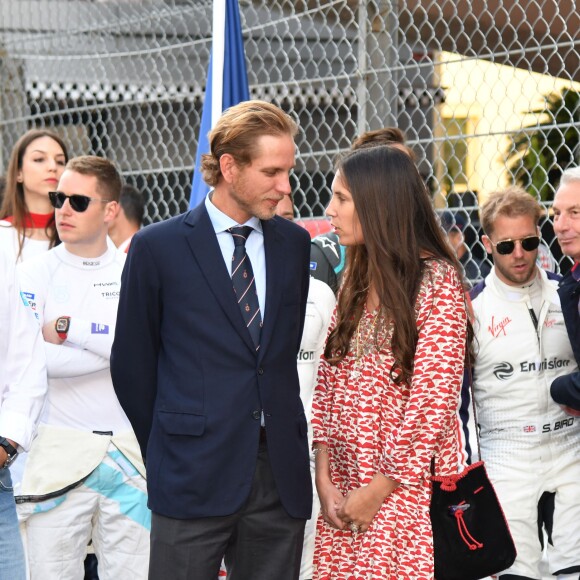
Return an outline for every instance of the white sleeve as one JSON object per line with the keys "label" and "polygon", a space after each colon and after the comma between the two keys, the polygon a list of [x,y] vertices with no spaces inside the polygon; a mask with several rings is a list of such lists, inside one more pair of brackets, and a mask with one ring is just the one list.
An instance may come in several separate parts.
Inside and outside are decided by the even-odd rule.
{"label": "white sleeve", "polygon": [[[72,316],[67,340],[62,346],[43,341],[48,375],[49,378],[64,378],[84,375],[108,368],[114,332],[114,325],[98,325]],[[49,267],[44,259],[34,264],[29,260],[18,267],[22,286],[29,300],[30,306],[35,313],[42,329],[46,321],[44,313],[48,290],[51,280]]]}
{"label": "white sleeve", "polygon": [[327,284],[320,289],[321,294],[320,303],[323,314],[325,331],[322,342],[324,346],[326,340],[326,335],[328,331],[336,303],[336,298],[334,293],[331,288]]}
{"label": "white sleeve", "polygon": [[73,345],[96,354],[109,360],[115,331],[115,326],[114,321],[107,321],[113,323],[98,323],[92,322],[75,317],[72,317],[70,321],[70,328],[65,342],[65,346],[69,346]]}
{"label": "white sleeve", "polygon": [[81,376],[107,369],[110,365],[109,356],[104,357],[94,352],[73,346],[67,346],[67,344],[60,345],[44,342],[44,348],[46,353],[48,376],[51,378],[68,378],[77,376]]}
{"label": "white sleeve", "polygon": [[36,427],[44,402],[47,389],[47,376],[44,343],[39,325],[32,312],[26,299],[20,295],[18,281],[13,267],[3,283],[6,294],[2,306],[9,308],[9,328],[1,330],[9,333],[8,348],[6,354],[4,373],[4,385],[0,385],[0,394],[2,398],[0,406],[0,434],[18,443],[24,450],[28,450],[36,431]]}
{"label": "white sleeve", "polygon": [[330,287],[322,282],[319,286],[316,298],[316,306],[322,322],[320,335],[319,335],[315,352],[315,359],[316,363],[313,369],[312,385],[316,384],[319,362],[325,346],[329,327],[336,303],[336,298],[334,293]]}
{"label": "white sleeve", "polygon": [[298,359],[298,369],[300,381],[300,394],[307,417],[310,421],[314,388],[316,381],[320,359],[325,345],[328,330],[335,304],[335,297],[330,287],[319,280],[311,278],[309,289],[305,323],[301,343],[301,348]]}

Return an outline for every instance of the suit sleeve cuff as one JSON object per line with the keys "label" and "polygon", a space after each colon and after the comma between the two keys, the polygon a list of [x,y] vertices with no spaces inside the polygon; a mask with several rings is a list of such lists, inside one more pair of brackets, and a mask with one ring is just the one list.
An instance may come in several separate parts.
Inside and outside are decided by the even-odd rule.
{"label": "suit sleeve cuff", "polygon": [[552,382],[550,390],[551,397],[556,403],[570,407],[577,410],[580,410],[580,373],[573,373],[571,374],[562,376],[557,378]]}

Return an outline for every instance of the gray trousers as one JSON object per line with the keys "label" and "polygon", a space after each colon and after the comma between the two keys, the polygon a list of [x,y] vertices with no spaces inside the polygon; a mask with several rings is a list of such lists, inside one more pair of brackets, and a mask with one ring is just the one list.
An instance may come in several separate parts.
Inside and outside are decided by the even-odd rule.
{"label": "gray trousers", "polygon": [[299,574],[305,524],[306,520],[291,518],[281,504],[271,470],[266,444],[260,443],[257,465],[250,495],[244,505],[237,513],[227,516],[180,520],[153,513],[152,520],[149,580],[217,580],[221,562],[224,556],[229,580],[298,580]]}

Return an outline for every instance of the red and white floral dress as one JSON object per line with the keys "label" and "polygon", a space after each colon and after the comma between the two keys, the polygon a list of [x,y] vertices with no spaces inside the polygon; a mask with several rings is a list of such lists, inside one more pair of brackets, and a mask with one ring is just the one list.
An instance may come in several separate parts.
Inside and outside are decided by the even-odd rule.
{"label": "red and white floral dress", "polygon": [[465,463],[461,425],[458,412],[466,342],[466,313],[463,289],[454,267],[440,260],[427,260],[416,305],[418,336],[412,384],[397,386],[388,375],[394,360],[390,347],[392,328],[383,323],[378,324],[378,341],[373,340],[376,317],[365,309],[358,334],[364,348],[353,337],[347,356],[335,367],[322,360],[313,405],[314,442],[328,446],[332,482],[343,494],[369,483],[378,471],[401,484],[384,502],[366,533],[353,534],[350,530],[336,530],[318,517],[314,560],[316,580],[425,580],[434,578],[432,534],[429,515],[431,459],[435,458],[437,475],[457,474]]}

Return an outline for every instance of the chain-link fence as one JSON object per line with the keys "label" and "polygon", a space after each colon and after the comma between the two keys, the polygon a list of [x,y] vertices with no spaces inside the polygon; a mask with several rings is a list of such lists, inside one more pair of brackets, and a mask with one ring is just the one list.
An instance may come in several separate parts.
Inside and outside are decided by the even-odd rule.
{"label": "chain-link fence", "polygon": [[[467,245],[477,263],[486,257],[479,240],[478,204],[490,192],[517,180],[549,207],[561,170],[578,162],[580,114],[578,94],[580,75],[580,21],[575,0],[550,0],[470,2],[463,0],[239,0],[251,95],[279,104],[299,121],[298,162],[295,172],[295,204],[301,218],[320,217],[329,198],[334,159],[360,132],[390,125],[400,126],[417,155],[418,163],[439,208],[450,207],[463,224]],[[127,180],[147,193],[148,201],[147,222],[165,219],[187,209],[211,43],[211,0],[0,0],[0,170],[4,170],[12,144],[30,126],[50,126],[63,135],[73,154],[96,153],[116,161]],[[561,259],[548,214],[541,230],[558,263]]]}

